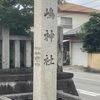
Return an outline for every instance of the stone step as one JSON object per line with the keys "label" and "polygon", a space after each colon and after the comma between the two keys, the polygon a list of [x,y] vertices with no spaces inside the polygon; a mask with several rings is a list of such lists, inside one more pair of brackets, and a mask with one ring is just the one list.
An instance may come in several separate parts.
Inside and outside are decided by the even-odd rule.
{"label": "stone step", "polygon": [[3,94],[1,95],[6,94],[11,94],[14,93],[12,94],[17,93],[21,93],[32,92],[33,90],[33,81],[21,81],[17,82],[0,82],[0,95]]}
{"label": "stone step", "polygon": [[19,93],[32,92],[33,90],[33,80],[32,82],[33,78],[33,69],[31,68],[23,68],[17,69],[19,68],[15,69],[4,69],[0,70],[0,94],[6,94]]}
{"label": "stone step", "polygon": [[67,93],[78,96],[78,92],[77,91],[74,83],[72,79],[59,79],[61,80],[57,80],[57,90],[61,90],[66,93]]}
{"label": "stone step", "polygon": [[10,75],[4,74],[6,75],[2,74],[4,75],[0,75],[0,82],[10,82],[23,81],[33,80],[33,74],[24,74],[14,75]]}
{"label": "stone step", "polygon": [[10,98],[12,100],[33,100],[33,93],[31,92],[27,92],[29,93],[19,93],[15,94],[3,95],[4,96]]}
{"label": "stone step", "polygon": [[9,98],[4,96],[0,96],[0,100],[13,100]]}
{"label": "stone step", "polygon": [[73,76],[73,73],[65,72],[60,72],[58,73],[57,74],[57,80],[58,80],[62,79],[60,80],[65,79],[69,79],[73,78],[74,74]]}
{"label": "stone step", "polygon": [[13,69],[0,69],[0,75],[12,75],[25,74],[32,74],[33,72],[33,68],[17,68]]}

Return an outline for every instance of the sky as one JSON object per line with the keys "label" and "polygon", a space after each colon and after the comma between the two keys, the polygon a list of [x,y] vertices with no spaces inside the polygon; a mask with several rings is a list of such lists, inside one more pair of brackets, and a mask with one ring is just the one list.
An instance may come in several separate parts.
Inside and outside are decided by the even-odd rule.
{"label": "sky", "polygon": [[68,2],[80,5],[85,6],[96,9],[99,9],[100,11],[100,0],[65,0]]}

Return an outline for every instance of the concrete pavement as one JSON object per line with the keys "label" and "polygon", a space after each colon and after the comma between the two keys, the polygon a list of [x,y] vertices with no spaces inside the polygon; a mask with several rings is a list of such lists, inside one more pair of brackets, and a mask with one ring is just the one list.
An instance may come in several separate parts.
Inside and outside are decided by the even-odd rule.
{"label": "concrete pavement", "polygon": [[95,73],[100,74],[100,70],[96,70],[89,67],[77,66],[65,65],[63,66],[63,70],[71,71],[76,72],[84,72]]}
{"label": "concrete pavement", "polygon": [[74,78],[73,79],[78,92],[81,98],[84,98],[85,100],[89,99],[87,100],[100,100],[100,73],[88,72],[85,71],[84,68],[80,67],[82,68],[76,67],[74,67],[74,68],[70,66],[66,67],[68,66],[64,66],[63,71],[66,72],[70,72],[74,73]]}

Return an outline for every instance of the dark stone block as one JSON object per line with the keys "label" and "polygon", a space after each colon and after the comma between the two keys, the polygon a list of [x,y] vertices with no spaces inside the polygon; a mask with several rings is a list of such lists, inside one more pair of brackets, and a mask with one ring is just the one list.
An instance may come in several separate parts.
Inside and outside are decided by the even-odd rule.
{"label": "dark stone block", "polygon": [[12,87],[9,85],[1,85],[0,88],[0,94],[8,94],[9,93],[10,94],[14,92],[13,87]]}
{"label": "dark stone block", "polygon": [[28,83],[22,82],[18,83],[15,85],[15,93],[21,93],[32,92],[33,90],[33,86],[32,82],[30,83],[26,82]]}
{"label": "dark stone block", "polygon": [[68,93],[63,92],[62,90],[58,90],[57,93],[57,97],[58,99],[56,100],[84,100],[82,99],[78,96],[72,95]]}
{"label": "dark stone block", "polygon": [[0,96],[0,100],[13,100],[9,98],[4,96]]}
{"label": "dark stone block", "polygon": [[1,75],[0,78],[0,82],[10,82],[23,81],[33,80],[33,74],[20,74],[22,75],[18,74],[20,75]]}
{"label": "dark stone block", "polygon": [[9,85],[1,85],[0,88],[0,94],[9,94],[20,93],[33,92],[33,81],[28,82],[30,81],[24,82],[25,81],[21,82],[17,82],[15,85],[15,86],[12,87],[12,86],[8,84]]}
{"label": "dark stone block", "polygon": [[14,75],[23,74],[32,74],[33,72],[33,68],[17,68],[13,69],[0,69],[0,75],[11,75],[16,74]]}
{"label": "dark stone block", "polygon": [[69,79],[73,78],[73,73],[64,72],[61,72],[57,73],[57,80],[64,79]]}
{"label": "dark stone block", "polygon": [[25,93],[23,94],[13,94],[6,96],[8,97],[12,100],[33,100],[33,93]]}
{"label": "dark stone block", "polygon": [[61,90],[66,93],[67,93],[78,96],[78,93],[75,87],[74,83],[72,79],[60,79],[62,80],[57,80],[57,90]]}

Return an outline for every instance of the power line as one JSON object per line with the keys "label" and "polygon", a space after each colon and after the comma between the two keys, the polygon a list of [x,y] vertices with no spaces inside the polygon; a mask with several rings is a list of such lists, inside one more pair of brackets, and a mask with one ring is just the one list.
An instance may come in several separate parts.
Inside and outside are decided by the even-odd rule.
{"label": "power line", "polygon": [[[89,4],[100,0],[95,0],[97,1],[94,0],[89,2],[88,2],[78,6],[83,6],[87,4]],[[70,7],[66,10],[69,10],[77,7]],[[88,9],[89,9],[89,8],[88,7]]]}
{"label": "power line", "polygon": [[[85,5],[88,5],[86,7],[94,8],[95,9],[94,7],[96,7],[100,6],[100,0],[93,2]],[[98,6],[98,4],[99,4],[99,5]]]}
{"label": "power line", "polygon": [[87,2],[81,5],[83,6],[84,5],[91,4],[91,3],[99,1],[100,0],[92,0],[94,1]]}
{"label": "power line", "polygon": [[[82,11],[89,9],[91,9],[91,7],[85,7],[87,8],[85,8],[81,10],[77,10],[81,12]],[[87,4],[89,4],[95,2],[95,0],[92,1],[87,3],[85,3],[81,5],[78,6],[81,6]],[[68,10],[69,10],[73,8],[78,8],[76,7],[69,7]],[[96,7],[100,6],[100,5],[95,5],[97,6],[91,6],[94,7]],[[98,1],[100,0],[96,0]],[[69,15],[68,13],[67,15]],[[97,9],[96,8],[96,10],[97,10]]]}
{"label": "power line", "polygon": [[[92,9],[88,7],[81,10],[77,10],[79,11],[83,11],[88,9]],[[100,3],[99,5],[93,6],[91,7],[96,7],[100,6]]]}

